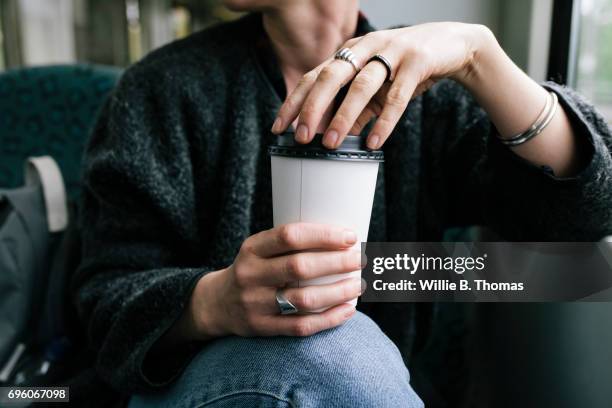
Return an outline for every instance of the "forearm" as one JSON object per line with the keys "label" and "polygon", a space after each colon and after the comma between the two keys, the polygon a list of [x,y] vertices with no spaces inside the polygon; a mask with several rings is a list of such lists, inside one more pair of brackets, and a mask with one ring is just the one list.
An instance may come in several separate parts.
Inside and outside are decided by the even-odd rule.
{"label": "forearm", "polygon": [[[479,40],[479,44],[467,74],[459,80],[471,92],[486,111],[503,139],[511,137],[526,130],[533,124],[544,107],[548,92],[529,77],[510,60],[492,35],[483,35]],[[573,175],[581,169],[587,157],[585,150],[587,140],[580,140],[574,133],[564,110],[560,105],[554,117],[548,126],[537,136],[523,144],[511,148],[518,155],[537,165],[545,165],[551,167],[556,175],[561,177]]]}

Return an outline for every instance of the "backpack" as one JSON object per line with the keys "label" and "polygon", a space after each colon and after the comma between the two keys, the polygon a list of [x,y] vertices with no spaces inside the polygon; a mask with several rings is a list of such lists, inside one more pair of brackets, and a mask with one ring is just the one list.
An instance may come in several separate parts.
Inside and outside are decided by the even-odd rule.
{"label": "backpack", "polygon": [[[52,273],[54,258],[61,245],[62,236],[68,225],[69,218],[68,205],[63,179],[57,163],[48,156],[27,159],[25,170],[25,186],[14,189],[0,189],[0,384],[24,385],[33,383],[32,377],[45,375],[54,359],[58,358],[66,347],[62,334],[62,306],[65,302],[64,279],[63,273]],[[24,367],[36,367],[25,371]]]}

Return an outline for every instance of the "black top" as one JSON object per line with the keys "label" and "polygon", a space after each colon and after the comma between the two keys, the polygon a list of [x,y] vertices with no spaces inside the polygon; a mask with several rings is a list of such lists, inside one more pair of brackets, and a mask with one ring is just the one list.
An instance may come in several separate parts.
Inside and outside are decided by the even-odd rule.
{"label": "black top", "polygon": [[[255,51],[264,35],[260,15],[254,14],[233,22],[214,27],[157,50],[128,70],[104,107],[87,147],[84,162],[84,191],[82,203],[83,259],[71,289],[93,351],[97,354],[96,375],[122,393],[148,392],[175,379],[202,344],[191,344],[161,356],[150,356],[151,347],[179,317],[201,275],[230,265],[245,237],[272,226],[270,159],[266,149],[276,139],[269,131],[281,102]],[[371,241],[440,241],[447,226],[486,224],[509,240],[597,240],[612,231],[612,162],[608,148],[612,139],[607,125],[588,103],[568,88],[549,83],[544,86],[557,93],[578,137],[589,141],[591,158],[578,176],[561,180],[516,156],[490,135],[494,131],[485,113],[466,90],[452,81],[442,81],[411,103],[384,148],[385,160],[378,177],[369,236]],[[438,314],[430,312],[416,313],[412,304],[360,304],[358,308],[372,317],[399,347],[408,362],[431,341],[429,328],[436,327]],[[428,368],[437,372],[435,382],[451,376],[449,367],[434,366]],[[433,351],[445,355],[442,342]]]}
{"label": "black top", "polygon": [[271,156],[281,156],[297,158],[305,158],[327,160],[362,161],[375,161],[380,162],[384,161],[384,152],[380,150],[371,150],[366,147],[366,137],[354,135],[348,135],[338,147],[332,150],[325,147],[322,142],[323,138],[323,134],[316,134],[311,142],[307,144],[301,144],[295,141],[295,133],[288,132],[278,136],[276,141],[267,149]]}

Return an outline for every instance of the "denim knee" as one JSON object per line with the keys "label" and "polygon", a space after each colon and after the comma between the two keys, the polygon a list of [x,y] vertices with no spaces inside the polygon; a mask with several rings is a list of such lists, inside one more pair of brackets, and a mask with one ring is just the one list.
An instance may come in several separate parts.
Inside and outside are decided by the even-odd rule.
{"label": "denim knee", "polygon": [[[314,386],[305,393],[317,388],[317,395],[309,399],[319,399],[317,406],[388,407],[422,407],[422,403],[409,384],[409,373],[397,348],[372,320],[362,313],[357,313],[352,319],[338,328],[320,333],[316,335],[290,342],[290,348],[295,366],[299,367],[301,362],[303,379]],[[300,400],[297,390],[293,400]]]}
{"label": "denim knee", "polygon": [[[367,316],[359,313],[343,325],[305,338],[284,337],[258,338],[230,337],[213,341],[200,352],[189,365],[179,380],[165,393],[156,397],[168,402],[168,406],[191,406],[226,407],[230,397],[232,401],[261,399],[261,406],[292,407],[423,407],[422,403],[409,385],[409,375],[398,349]],[[149,406],[163,406],[153,404],[149,401]]]}

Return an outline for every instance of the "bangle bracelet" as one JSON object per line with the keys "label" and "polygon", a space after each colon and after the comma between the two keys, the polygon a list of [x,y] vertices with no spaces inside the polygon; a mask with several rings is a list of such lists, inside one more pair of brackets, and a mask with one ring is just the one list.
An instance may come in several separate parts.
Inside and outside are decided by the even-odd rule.
{"label": "bangle bracelet", "polygon": [[509,146],[517,146],[526,142],[538,135],[547,127],[554,117],[558,106],[558,96],[553,92],[549,92],[544,108],[536,120],[528,130],[517,135],[507,138],[498,137],[503,144]]}

